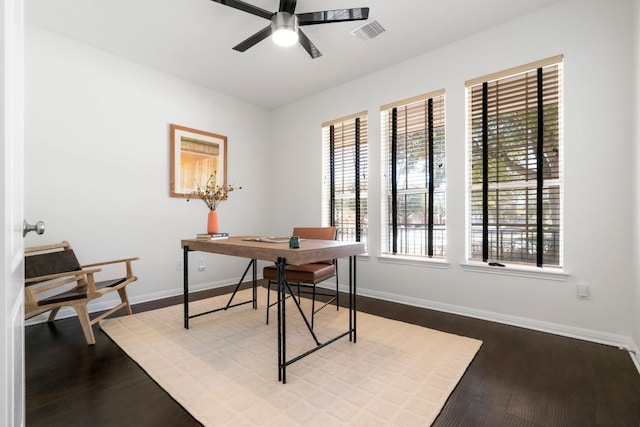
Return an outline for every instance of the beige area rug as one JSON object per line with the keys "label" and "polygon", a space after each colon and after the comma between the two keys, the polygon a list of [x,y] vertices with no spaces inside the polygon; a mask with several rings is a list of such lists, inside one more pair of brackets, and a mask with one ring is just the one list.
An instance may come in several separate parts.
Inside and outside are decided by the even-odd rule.
{"label": "beige area rug", "polygon": [[[183,328],[183,305],[101,321],[101,328],[165,390],[200,422],[207,426],[428,426],[433,422],[480,347],[480,341],[362,313],[357,314],[357,344],[344,337],[287,367],[287,384],[278,383],[276,307],[273,307],[269,325],[265,324],[266,289],[259,287],[258,311],[249,304],[191,319],[189,331]],[[287,359],[313,347],[313,343],[292,301],[287,302]],[[348,309],[327,307],[315,316],[315,329],[321,341],[348,330]],[[190,313],[194,314],[225,305],[228,295],[190,303]],[[239,293],[236,301],[250,299],[250,289]]]}

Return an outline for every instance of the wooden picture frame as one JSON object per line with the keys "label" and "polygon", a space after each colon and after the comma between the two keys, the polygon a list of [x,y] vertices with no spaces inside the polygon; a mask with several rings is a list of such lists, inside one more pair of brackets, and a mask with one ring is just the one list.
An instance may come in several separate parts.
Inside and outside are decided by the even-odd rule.
{"label": "wooden picture frame", "polygon": [[197,189],[197,183],[202,187],[206,186],[208,180],[211,175],[216,175],[216,183],[221,186],[227,186],[227,137],[174,124],[170,124],[170,197],[188,198],[192,192]]}

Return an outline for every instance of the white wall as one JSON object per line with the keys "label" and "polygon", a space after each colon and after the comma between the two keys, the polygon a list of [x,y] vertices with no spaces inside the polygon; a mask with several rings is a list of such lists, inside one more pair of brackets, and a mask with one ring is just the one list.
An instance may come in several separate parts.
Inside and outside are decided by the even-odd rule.
{"label": "white wall", "polygon": [[[627,343],[635,320],[630,297],[637,277],[631,232],[635,226],[633,179],[633,94],[629,89],[633,82],[633,26],[632,1],[569,0],[506,24],[276,110],[273,114],[273,160],[282,168],[274,168],[276,185],[283,190],[278,196],[281,204],[289,208],[273,218],[279,233],[285,233],[294,224],[312,224],[320,222],[321,150],[320,127],[322,122],[364,110],[369,111],[370,175],[369,209],[370,259],[360,262],[358,279],[360,293],[431,307],[612,343]],[[565,269],[571,276],[564,282],[463,271],[459,263],[465,262],[465,80],[553,56],[564,54],[565,72]],[[443,269],[383,263],[379,261],[380,197],[380,146],[379,107],[384,104],[442,88],[446,90],[447,116],[448,238],[448,268]],[[576,297],[576,284],[580,281],[590,285],[590,298],[582,301]]]}
{"label": "white wall", "polygon": [[[26,218],[31,221],[44,220],[47,229],[43,237],[31,233],[26,240],[26,246],[69,240],[83,263],[133,256],[141,257],[133,269],[140,281],[128,288],[133,302],[182,293],[182,271],[177,271],[177,261],[182,259],[180,240],[206,231],[207,208],[202,201],[169,198],[169,124],[173,123],[228,136],[228,180],[245,188],[234,192],[218,207],[221,229],[231,233],[269,233],[269,220],[259,213],[268,196],[268,170],[264,162],[269,146],[264,142],[269,131],[267,111],[144,67],[31,26],[26,27],[26,101],[25,204]],[[190,279],[195,288],[227,284],[238,278],[247,262],[240,259],[197,253],[190,257],[204,257],[207,267],[204,273],[190,268]]]}

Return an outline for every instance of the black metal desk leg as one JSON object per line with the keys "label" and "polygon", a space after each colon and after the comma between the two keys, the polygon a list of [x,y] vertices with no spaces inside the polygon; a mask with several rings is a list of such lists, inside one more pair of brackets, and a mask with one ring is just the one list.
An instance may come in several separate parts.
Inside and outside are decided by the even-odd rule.
{"label": "black metal desk leg", "polygon": [[353,343],[357,342],[357,323],[356,319],[357,313],[356,301],[357,291],[357,286],[356,269],[357,271],[356,255],[349,258],[353,260],[353,297],[352,295],[353,301],[352,305],[353,307],[353,339],[354,337]]}
{"label": "black metal desk leg", "polygon": [[188,257],[189,249],[187,245],[183,249],[183,288],[184,320],[184,328],[187,329],[189,328],[189,306],[188,308],[189,301],[188,278]]}
{"label": "black metal desk leg", "polygon": [[278,258],[276,262],[278,281],[278,324],[279,368],[279,380],[286,384],[286,367],[287,363],[286,358],[286,338],[285,289],[286,285],[285,280],[285,270],[286,260],[283,258]]}
{"label": "black metal desk leg", "polygon": [[253,300],[253,309],[257,309],[257,261],[256,259],[252,259],[253,266],[252,275]]}
{"label": "black metal desk leg", "polygon": [[280,325],[281,319],[282,302],[279,283],[280,271],[279,262],[276,262],[276,266],[278,279],[277,294],[277,330],[278,352],[278,381],[282,381],[282,368],[283,364],[282,353],[282,338]]}
{"label": "black metal desk leg", "polygon": [[355,269],[355,259],[352,255],[349,258],[349,340],[355,343],[356,338],[355,333],[356,329],[355,320],[355,277],[354,273]]}

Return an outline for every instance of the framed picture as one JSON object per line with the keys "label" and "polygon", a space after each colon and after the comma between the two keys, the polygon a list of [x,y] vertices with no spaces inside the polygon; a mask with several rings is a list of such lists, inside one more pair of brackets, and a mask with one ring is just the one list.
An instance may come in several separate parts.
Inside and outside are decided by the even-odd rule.
{"label": "framed picture", "polygon": [[222,186],[226,186],[227,180],[227,137],[170,123],[170,197],[188,198],[191,192],[196,190],[198,185],[202,187],[206,186],[208,180],[211,175],[215,175],[216,183]]}

